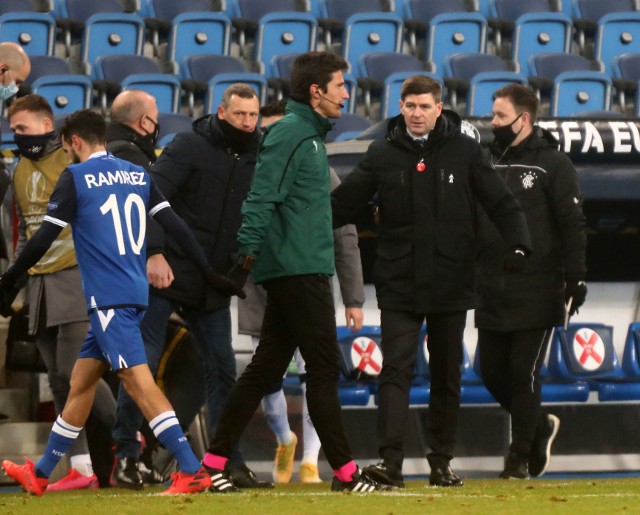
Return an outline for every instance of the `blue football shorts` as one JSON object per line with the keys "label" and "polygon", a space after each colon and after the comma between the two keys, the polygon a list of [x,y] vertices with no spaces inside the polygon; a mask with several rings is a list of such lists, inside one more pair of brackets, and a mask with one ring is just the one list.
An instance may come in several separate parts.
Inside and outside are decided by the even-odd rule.
{"label": "blue football shorts", "polygon": [[94,309],[89,312],[90,328],[79,354],[79,358],[93,358],[108,363],[113,370],[125,369],[133,366],[148,363],[140,329],[140,324],[146,310],[135,307],[126,308],[114,308],[105,310]]}

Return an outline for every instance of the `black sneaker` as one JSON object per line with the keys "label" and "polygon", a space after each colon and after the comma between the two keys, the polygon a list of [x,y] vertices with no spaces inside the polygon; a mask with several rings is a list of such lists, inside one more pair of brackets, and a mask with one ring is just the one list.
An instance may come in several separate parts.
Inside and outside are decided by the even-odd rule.
{"label": "black sneaker", "polygon": [[531,476],[536,477],[541,476],[546,470],[550,462],[551,448],[553,442],[557,434],[560,424],[559,418],[554,415],[544,414],[536,429],[533,440],[529,457],[529,472]]}
{"label": "black sneaker", "polygon": [[222,470],[207,467],[203,465],[203,467],[211,476],[211,486],[209,491],[215,493],[223,493],[235,492],[240,491],[232,482],[227,469]]}
{"label": "black sneaker", "polygon": [[258,480],[255,474],[245,463],[241,465],[233,468],[230,473],[230,479],[237,488],[245,489],[260,488],[274,488],[274,483],[267,481],[262,481]]}
{"label": "black sneaker", "polygon": [[526,458],[513,452],[510,452],[505,461],[505,466],[503,472],[498,476],[503,479],[529,479],[529,470]]}
{"label": "black sneaker", "polygon": [[381,458],[377,464],[368,466],[363,469],[363,474],[375,481],[382,484],[394,486],[400,488],[405,488],[404,479],[400,468],[391,462]]}
{"label": "black sneaker", "polygon": [[138,490],[143,489],[144,485],[143,479],[138,467],[138,459],[133,457],[120,458],[116,457],[111,477],[111,486],[120,487]]}
{"label": "black sneaker", "polygon": [[162,475],[154,466],[148,467],[141,458],[138,462],[138,469],[145,485],[155,485],[164,483],[164,479]]}
{"label": "black sneaker", "polygon": [[331,486],[331,490],[336,492],[345,491],[361,493],[368,493],[376,491],[389,491],[395,489],[393,486],[381,484],[371,479],[358,468],[356,472],[352,475],[352,480],[345,482],[341,481],[334,475]]}

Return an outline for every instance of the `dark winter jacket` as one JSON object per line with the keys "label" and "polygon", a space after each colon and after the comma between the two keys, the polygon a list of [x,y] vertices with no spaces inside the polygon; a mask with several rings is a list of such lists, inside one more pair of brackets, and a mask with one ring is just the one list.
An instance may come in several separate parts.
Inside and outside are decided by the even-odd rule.
{"label": "dark winter jacket", "polygon": [[483,226],[483,242],[479,257],[478,291],[481,297],[481,305],[476,312],[476,325],[480,328],[498,331],[545,328],[562,323],[564,318],[564,279],[584,280],[586,272],[585,256],[586,248],[585,218],[582,211],[582,201],[575,169],[568,156],[559,151],[557,140],[546,130],[534,126],[534,132],[518,145],[505,151],[494,143],[491,148],[491,155],[494,165],[518,200],[525,214],[531,236],[533,251],[527,262],[524,272],[516,274],[505,274],[498,262],[505,249],[505,245],[495,228],[490,222]]}
{"label": "dark winter jacket", "polygon": [[[153,167],[151,175],[157,186],[171,204],[174,210],[189,226],[204,249],[215,272],[225,274],[233,264],[233,255],[237,250],[236,236],[241,223],[241,205],[249,190],[255,166],[256,154],[260,137],[257,130],[251,143],[245,148],[237,151],[231,147],[220,126],[217,116],[211,114],[194,121],[192,131],[177,134],[164,150]],[[148,228],[147,245],[147,254],[164,253],[176,279],[167,289],[152,289],[153,293],[208,311],[222,308],[229,305],[230,298],[206,287],[200,273],[188,257],[183,254],[176,242],[163,232],[156,223]]]}
{"label": "dark winter jacket", "polygon": [[[374,279],[379,307],[383,309],[409,311],[422,314],[466,310],[475,305],[475,268],[476,240],[478,231],[479,201],[500,229],[510,247],[531,247],[523,213],[501,177],[490,167],[478,143],[461,132],[459,115],[445,109],[440,116],[423,150],[408,136],[402,114],[390,120],[385,138],[374,141],[361,162],[333,193],[332,202],[335,227],[353,221],[376,193],[380,216],[379,234]],[[418,166],[422,159],[425,167]]]}
{"label": "dark winter jacket", "polygon": [[110,122],[107,127],[107,150],[117,157],[133,163],[142,166],[149,171],[151,166],[156,160],[155,149],[151,143],[129,126],[123,124]]}

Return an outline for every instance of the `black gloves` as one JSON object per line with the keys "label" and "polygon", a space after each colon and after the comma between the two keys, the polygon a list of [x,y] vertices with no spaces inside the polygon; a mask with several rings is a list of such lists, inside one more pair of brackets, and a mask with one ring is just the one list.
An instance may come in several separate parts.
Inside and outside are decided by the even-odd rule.
{"label": "black gloves", "polygon": [[12,305],[21,288],[26,284],[26,276],[19,279],[16,283],[13,279],[9,279],[6,275],[0,278],[0,314],[4,317],[9,317],[14,314],[14,310],[12,309]]}
{"label": "black gloves", "polygon": [[243,268],[242,264],[235,264],[229,271],[226,275],[225,279],[230,282],[233,286],[235,293],[238,297],[242,299],[246,298],[246,294],[244,293],[243,288],[245,284],[250,273],[250,271]]}
{"label": "black gloves", "polygon": [[585,302],[588,289],[585,282],[581,280],[570,279],[566,279],[565,292],[565,304],[568,304],[571,298],[571,305],[569,315],[572,316],[577,312],[579,307]]}
{"label": "black gloves", "polygon": [[503,263],[503,267],[505,271],[511,273],[515,273],[522,272],[526,266],[527,256],[525,250],[517,247],[509,250],[505,256]]}
{"label": "black gloves", "polygon": [[213,270],[209,269],[204,274],[205,279],[209,287],[228,296],[236,295],[243,299],[247,297],[242,288],[246,279],[240,284],[229,277],[230,273],[226,276],[215,273]]}

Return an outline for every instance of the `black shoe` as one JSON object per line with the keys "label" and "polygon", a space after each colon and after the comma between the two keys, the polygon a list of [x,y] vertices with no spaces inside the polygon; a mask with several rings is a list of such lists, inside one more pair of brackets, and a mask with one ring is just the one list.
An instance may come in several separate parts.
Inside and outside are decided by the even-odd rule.
{"label": "black shoe", "polygon": [[245,463],[241,465],[233,468],[230,473],[230,477],[234,485],[238,488],[245,489],[268,488],[274,488],[274,483],[267,481],[262,481],[258,480],[255,474]]}
{"label": "black shoe", "polygon": [[204,470],[211,475],[211,486],[209,491],[215,493],[222,493],[237,492],[240,490],[233,484],[228,471],[226,468],[224,470],[211,468],[203,465]]}
{"label": "black shoe", "polygon": [[162,475],[154,466],[147,467],[141,458],[137,463],[140,474],[145,485],[155,485],[164,483],[164,479]]}
{"label": "black shoe", "polygon": [[405,485],[401,469],[391,462],[381,458],[377,464],[368,466],[363,469],[363,474],[375,481],[382,484],[394,486],[400,488],[404,488]]}
{"label": "black shoe", "polygon": [[513,452],[510,452],[505,461],[505,466],[503,472],[498,476],[503,479],[529,479],[529,470],[526,458]]}
{"label": "black shoe", "polygon": [[144,483],[138,467],[138,459],[132,457],[118,458],[116,456],[111,478],[111,485],[114,486],[140,490],[144,488]]}
{"label": "black shoe", "polygon": [[440,467],[432,468],[429,478],[429,482],[430,486],[451,487],[460,487],[464,485],[463,480],[453,472],[449,465],[445,467]]}
{"label": "black shoe", "polygon": [[529,457],[529,473],[535,477],[541,476],[546,470],[550,462],[551,448],[553,442],[557,434],[560,424],[559,418],[553,415],[545,414],[536,429],[533,440]]}
{"label": "black shoe", "polygon": [[335,492],[345,491],[361,493],[367,493],[377,491],[387,491],[394,490],[395,487],[388,485],[379,483],[373,480],[365,474],[364,474],[359,467],[354,473],[351,481],[343,482],[334,476],[331,485],[331,491],[337,491]]}

